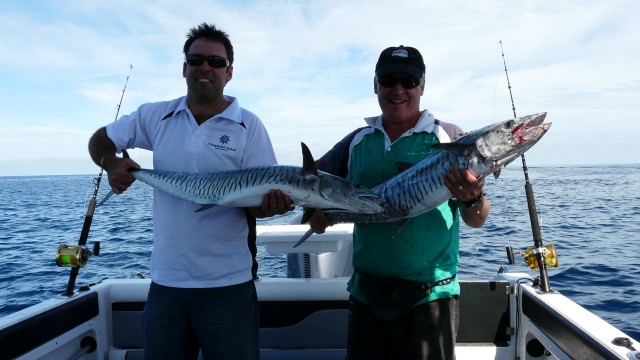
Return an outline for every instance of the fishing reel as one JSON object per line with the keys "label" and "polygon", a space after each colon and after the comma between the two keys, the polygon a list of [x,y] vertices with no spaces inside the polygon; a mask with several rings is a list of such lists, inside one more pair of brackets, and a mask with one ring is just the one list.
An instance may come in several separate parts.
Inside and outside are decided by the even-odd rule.
{"label": "fishing reel", "polygon": [[71,245],[63,244],[58,247],[56,255],[56,263],[58,267],[77,267],[81,268],[85,266],[90,256],[99,256],[100,248],[100,242],[96,241],[93,245],[93,249],[91,250],[85,245]]}
{"label": "fishing reel", "polygon": [[515,264],[514,254],[519,254],[523,255],[525,263],[529,266],[531,270],[539,269],[537,258],[538,253],[543,253],[545,261],[547,267],[558,267],[558,262],[557,255],[554,244],[545,244],[540,248],[535,248],[532,246],[528,247],[526,251],[518,251],[514,252],[511,246],[507,246],[506,248],[509,264]]}

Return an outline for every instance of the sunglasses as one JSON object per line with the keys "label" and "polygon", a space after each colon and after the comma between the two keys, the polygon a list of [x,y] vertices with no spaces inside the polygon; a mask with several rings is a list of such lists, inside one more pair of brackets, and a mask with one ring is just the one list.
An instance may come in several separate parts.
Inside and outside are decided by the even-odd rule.
{"label": "sunglasses", "polygon": [[393,88],[399,82],[403,88],[408,89],[412,89],[420,85],[421,79],[411,76],[406,76],[399,78],[389,75],[384,75],[386,76],[377,77],[377,82],[381,85],[387,88]]}
{"label": "sunglasses", "polygon": [[189,54],[185,56],[185,61],[188,65],[195,66],[199,66],[203,64],[206,59],[209,66],[213,68],[220,68],[229,67],[229,60],[223,57],[213,55],[211,56],[206,56],[198,54]]}

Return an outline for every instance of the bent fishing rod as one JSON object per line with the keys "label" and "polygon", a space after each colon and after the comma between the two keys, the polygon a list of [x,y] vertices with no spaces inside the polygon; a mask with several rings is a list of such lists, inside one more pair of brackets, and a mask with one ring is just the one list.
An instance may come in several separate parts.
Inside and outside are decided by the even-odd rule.
{"label": "bent fishing rod", "polygon": [[[542,292],[551,292],[550,288],[545,256],[546,250],[544,246],[538,217],[533,190],[533,187],[529,179],[528,170],[524,153],[521,156],[525,181],[525,190],[527,201],[530,220],[534,243],[534,250],[540,274],[540,288]],[[499,41],[500,45],[504,68],[508,86],[514,118],[517,117],[512,92],[512,88],[509,80],[506,62],[501,40]]]}
{"label": "bent fishing rod", "polygon": [[[103,165],[101,160],[99,175],[94,179],[94,191],[87,208],[83,225],[77,246],[67,245],[60,245],[57,252],[56,259],[57,266],[68,266],[72,267],[64,295],[68,297],[73,296],[77,276],[80,268],[85,266],[90,255],[99,255],[99,242],[94,243],[93,251],[88,250],[86,245],[89,234],[96,205],[97,196],[104,169]],[[117,120],[130,75],[132,70],[132,64],[128,73],[120,100],[117,106],[115,121]],[[123,149],[123,157],[129,157],[127,152]]]}

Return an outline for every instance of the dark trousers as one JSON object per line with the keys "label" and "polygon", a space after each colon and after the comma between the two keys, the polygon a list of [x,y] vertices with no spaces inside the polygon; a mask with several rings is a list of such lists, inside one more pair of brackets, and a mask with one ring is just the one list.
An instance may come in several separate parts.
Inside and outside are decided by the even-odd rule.
{"label": "dark trousers", "polygon": [[398,360],[450,360],[455,359],[455,344],[459,318],[459,306],[457,298],[435,300],[429,303],[419,305],[412,308],[398,319],[391,321],[383,321],[375,318],[367,305],[350,296],[349,307],[348,360]]}
{"label": "dark trousers", "polygon": [[200,349],[204,359],[249,360],[259,359],[259,319],[257,297],[253,280],[241,284],[217,288],[189,289],[166,287],[152,282],[143,316],[145,359],[161,360],[166,359],[196,359]]}

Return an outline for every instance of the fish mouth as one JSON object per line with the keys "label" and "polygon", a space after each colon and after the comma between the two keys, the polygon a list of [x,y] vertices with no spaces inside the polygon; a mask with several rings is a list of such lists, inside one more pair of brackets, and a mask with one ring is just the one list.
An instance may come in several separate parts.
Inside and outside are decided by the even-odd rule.
{"label": "fish mouth", "polygon": [[545,119],[547,114],[546,112],[530,115],[522,119],[522,123],[514,128],[511,132],[511,135],[515,137],[520,137],[529,132],[541,129],[547,131],[551,123],[543,123]]}
{"label": "fish mouth", "polygon": [[551,125],[551,123],[544,123],[547,113],[545,112],[527,116],[522,123],[514,128],[511,132],[511,137],[514,144],[522,144],[534,139],[539,138],[547,132]]}

